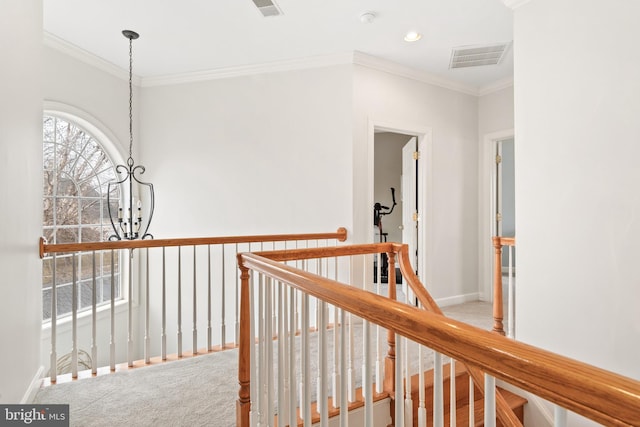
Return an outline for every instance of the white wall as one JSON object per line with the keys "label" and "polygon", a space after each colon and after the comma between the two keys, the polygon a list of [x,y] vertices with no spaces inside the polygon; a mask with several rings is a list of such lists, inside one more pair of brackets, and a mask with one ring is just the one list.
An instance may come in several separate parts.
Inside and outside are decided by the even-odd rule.
{"label": "white wall", "polygon": [[373,204],[373,124],[385,124],[408,131],[431,130],[433,142],[425,156],[432,156],[430,170],[427,171],[429,184],[424,190],[428,208],[422,219],[427,238],[427,247],[420,254],[426,261],[425,273],[422,277],[434,297],[443,303],[477,298],[478,288],[477,278],[478,268],[477,188],[478,156],[477,134],[478,130],[477,98],[415,80],[400,77],[361,66],[354,66],[355,99],[354,104],[354,173],[353,177],[354,197],[354,239],[361,241],[372,241],[371,211]]}
{"label": "white wall", "polygon": [[33,381],[37,377],[40,364],[41,286],[41,266],[37,247],[41,224],[42,208],[42,129],[41,107],[42,103],[41,83],[42,3],[38,0],[8,0],[2,2],[0,14],[0,56],[3,64],[0,68],[0,175],[3,183],[0,187],[0,199],[3,207],[0,211],[1,234],[0,243],[0,270],[2,274],[0,286],[0,335],[3,344],[0,353],[0,403],[19,403],[26,395]]}
{"label": "white wall", "polygon": [[518,258],[517,327],[519,339],[640,380],[640,311],[638,307],[640,296],[637,241],[640,237],[640,154],[638,113],[640,109],[640,52],[637,48],[640,30],[636,20],[640,13],[640,3],[634,0],[621,0],[617,2],[569,0],[534,0],[515,10],[515,98],[517,218]]}
{"label": "white wall", "polygon": [[351,124],[352,84],[349,65],[274,73],[168,86],[144,88],[142,96],[142,122],[143,156],[149,179],[155,186],[157,203],[152,233],[157,237],[174,237],[333,231],[342,225],[351,230],[352,167]]}
{"label": "white wall", "polygon": [[478,100],[478,131],[480,138],[487,134],[513,129],[514,123],[514,89],[512,85],[505,88],[479,97]]}

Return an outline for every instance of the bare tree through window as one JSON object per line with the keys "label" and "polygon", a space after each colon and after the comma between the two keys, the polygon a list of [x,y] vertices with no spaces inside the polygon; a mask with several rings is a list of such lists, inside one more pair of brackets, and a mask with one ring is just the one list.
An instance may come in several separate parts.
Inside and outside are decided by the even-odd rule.
{"label": "bare tree through window", "polygon": [[[114,166],[111,160],[99,142],[85,130],[70,121],[46,114],[43,119],[43,234],[48,243],[93,242],[107,240],[112,231],[108,215],[107,200],[108,183],[116,178]],[[96,296],[98,304],[109,302],[111,295],[112,262],[113,266],[115,298],[121,298],[119,252],[97,252],[95,256]],[[57,296],[57,314],[62,317],[72,311],[73,254],[58,254],[55,259],[55,277]],[[94,253],[82,253],[75,258],[79,309],[88,309],[92,302],[93,288]],[[50,256],[43,259],[43,321],[51,319],[51,301],[54,267],[54,258]],[[118,201],[117,187],[109,199]]]}

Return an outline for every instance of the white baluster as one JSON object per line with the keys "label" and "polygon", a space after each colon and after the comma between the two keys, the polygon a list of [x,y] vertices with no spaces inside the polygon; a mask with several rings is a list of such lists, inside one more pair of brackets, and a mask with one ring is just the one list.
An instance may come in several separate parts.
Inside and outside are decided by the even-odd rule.
{"label": "white baluster", "polygon": [[327,361],[328,357],[327,350],[327,338],[326,334],[327,328],[327,303],[324,301],[319,301],[318,306],[319,319],[318,350],[319,361],[318,365],[319,375],[319,389],[317,401],[318,405],[318,409],[320,416],[320,427],[327,427],[328,423],[328,376]]}
{"label": "white baluster", "polygon": [[264,321],[265,312],[264,289],[264,276],[260,272],[258,280],[258,328],[259,332],[258,345],[258,386],[259,390],[256,394],[256,404],[258,415],[258,425],[265,425],[265,410],[266,404],[264,396],[266,380],[265,370],[266,364],[265,359],[266,361],[266,342],[265,337],[266,325]]}
{"label": "white baluster", "polygon": [[309,349],[309,298],[308,294],[303,294],[302,298],[301,317],[302,325],[301,332],[302,336],[301,351],[302,355],[301,360],[302,381],[301,388],[301,412],[304,426],[311,426],[311,408],[310,385],[310,371],[309,362],[310,358]]}
{"label": "white baluster", "polygon": [[[235,308],[235,335],[234,342],[237,347],[239,340],[239,327],[240,329],[239,312],[240,303],[239,292],[240,286],[239,281],[239,277],[240,271],[236,266],[235,281],[235,304],[234,302]],[[234,265],[237,265],[237,256],[239,252],[238,243],[236,243],[235,248]]]}
{"label": "white baluster", "polygon": [[111,270],[110,293],[110,370],[115,372],[115,266],[115,261],[114,261],[116,253],[114,250],[111,250]]}
{"label": "white baluster", "polygon": [[434,427],[443,427],[444,425],[443,379],[442,354],[434,351],[434,391],[433,402],[434,412],[433,416],[434,418],[433,423]]}
{"label": "white baluster", "polygon": [[182,279],[181,281],[182,275],[181,250],[181,246],[178,246],[178,284],[177,307],[177,339],[178,353],[178,357],[182,357],[182,314],[181,303],[182,285],[181,287]]}
{"label": "white baluster", "polygon": [[418,427],[426,427],[427,423],[426,398],[425,385],[425,375],[424,360],[423,360],[425,348],[421,345],[418,346],[418,351],[419,387],[419,391],[418,422]]}
{"label": "white baluster", "polygon": [[405,383],[404,387],[405,391],[404,408],[405,406],[405,426],[413,426],[414,422],[413,417],[413,407],[412,394],[411,379],[412,373],[410,365],[410,361],[412,360],[411,349],[411,341],[408,339],[404,339],[404,360],[405,376],[404,374]]}
{"label": "white baluster", "polygon": [[78,358],[77,335],[77,312],[78,306],[77,274],[76,257],[76,252],[72,256],[72,344],[71,359],[72,377],[77,379],[78,373]]}
{"label": "white baluster", "polygon": [[192,308],[193,312],[192,341],[192,352],[195,356],[198,352],[197,347],[197,281],[196,277],[197,269],[197,265],[196,260],[197,256],[196,245],[194,245],[193,248],[193,293]]}
{"label": "white baluster", "polygon": [[395,336],[396,357],[395,372],[395,402],[398,402],[395,406],[395,422],[397,426],[405,426],[404,417],[404,407],[402,404],[404,396],[402,383],[403,379],[403,342],[404,338],[396,333]]}
{"label": "white baluster", "polygon": [[128,264],[128,296],[129,300],[128,305],[128,334],[127,339],[128,347],[127,352],[128,366],[131,367],[133,366],[134,349],[133,330],[133,261],[133,249],[129,249]]}
{"label": "white baluster", "polygon": [[161,354],[162,360],[167,360],[167,347],[166,314],[166,257],[165,246],[162,249],[162,309],[161,342]]}
{"label": "white baluster", "polygon": [[[51,304],[51,340],[50,363],[50,382],[57,382],[57,304],[57,294],[56,271],[57,258],[55,252],[52,257],[52,281]],[[112,274],[113,276],[113,269]],[[112,297],[113,299],[113,292]]]}
{"label": "white baluster", "polygon": [[475,425],[475,396],[474,398],[475,388],[473,380],[473,379],[469,374],[469,427],[474,427]]}
{"label": "white baluster", "polygon": [[567,410],[559,406],[555,405],[554,408],[554,427],[566,427],[567,425]]}
{"label": "white baluster", "polygon": [[347,347],[346,313],[344,310],[340,310],[340,322],[342,326],[340,336],[340,347],[342,350],[340,353],[340,367],[341,377],[343,380],[340,385],[340,427],[347,427],[348,423],[348,406],[347,399],[348,395],[347,388],[348,384],[346,380],[347,376],[347,352],[345,351]]}
{"label": "white baluster", "polygon": [[145,285],[145,330],[144,345],[145,363],[150,364],[150,299],[150,289],[149,266],[149,248],[146,248],[145,253],[146,278]]}
{"label": "white baluster", "polygon": [[456,410],[457,406],[456,404],[457,400],[456,391],[456,372],[455,361],[452,357],[450,360],[450,410],[449,408],[450,414],[450,426],[456,426]]}
{"label": "white baluster", "polygon": [[[365,320],[363,326],[363,373],[362,371],[363,379],[363,395],[365,402],[365,425],[370,427],[373,426],[373,394],[372,377],[373,373],[371,349],[371,325],[369,321]],[[367,255],[362,255],[362,286],[363,290],[370,290],[368,285],[366,269],[368,265],[367,260]]]}
{"label": "white baluster", "polygon": [[348,315],[349,338],[348,349],[348,370],[347,374],[348,388],[348,398],[349,402],[356,402],[356,384],[355,379],[354,360],[355,356],[354,347],[354,331],[353,316],[350,312]]}
{"label": "white baluster", "polygon": [[[266,398],[266,419],[267,425],[273,425],[275,414],[274,403],[274,344],[273,322],[268,321],[264,323],[266,328],[265,334],[266,354],[266,390],[265,394]],[[268,319],[273,319],[274,308],[273,299],[274,295],[273,291],[274,285],[272,277],[266,277],[266,283],[265,306],[265,317]]]}
{"label": "white baluster", "polygon": [[289,426],[297,426],[296,401],[296,357],[296,344],[295,346],[296,326],[297,328],[295,317],[296,303],[296,291],[290,287],[288,288],[289,298],[289,329],[288,333],[289,357],[289,361],[288,365],[289,369],[289,382],[288,386],[289,396]]}
{"label": "white baluster", "polygon": [[340,407],[341,396],[340,392],[341,388],[340,353],[341,353],[340,338],[342,335],[342,325],[339,318],[340,309],[334,307],[333,313],[334,317],[333,340],[333,352],[334,359],[332,377],[332,400],[334,409]]}
{"label": "white baluster", "polygon": [[[256,357],[256,345],[250,345],[250,394],[251,398],[250,421],[252,426],[258,426],[258,413],[260,394],[258,391],[260,378],[258,374],[258,367],[259,361]],[[256,334],[256,323],[260,323],[260,314],[255,315],[256,306],[255,303],[255,275],[252,275],[252,280],[249,289],[250,309],[249,307],[250,319],[250,337],[255,340]],[[258,346],[261,346],[260,337],[258,331]],[[259,306],[258,308],[259,312],[261,309]],[[260,331],[259,325],[257,330]]]}
{"label": "white baluster", "polygon": [[485,405],[484,406],[484,426],[489,427],[496,427],[496,410],[495,408],[496,404],[495,393],[496,389],[495,384],[495,378],[487,374],[484,375],[485,382],[484,389],[485,389],[484,398]]}
{"label": "white baluster", "polygon": [[227,343],[226,338],[226,325],[225,321],[226,313],[226,305],[225,290],[226,286],[225,255],[225,246],[226,245],[222,244],[222,259],[221,272],[222,276],[221,291],[221,345],[223,349]]}
{"label": "white baluster", "polygon": [[278,316],[277,320],[278,354],[278,381],[277,386],[278,404],[278,419],[283,420],[288,419],[288,409],[287,404],[288,392],[287,388],[288,378],[288,371],[287,364],[288,358],[286,354],[286,333],[285,328],[286,320],[283,314],[284,307],[283,296],[283,284],[277,281],[277,304]]}
{"label": "white baluster", "polygon": [[97,374],[97,310],[96,312],[97,304],[97,294],[96,271],[96,253],[94,250],[92,253],[92,333],[91,356],[91,370],[92,374]]}
{"label": "white baluster", "polygon": [[[207,245],[207,351],[211,351],[213,346],[212,333],[212,289],[211,272],[211,245]],[[235,342],[236,346],[239,342],[236,334]],[[236,317],[238,314],[238,310],[236,310]],[[255,337],[252,332],[252,337]],[[237,293],[236,295],[236,302],[237,300]],[[237,282],[236,284],[236,290],[237,288]]]}
{"label": "white baluster", "polygon": [[512,251],[513,247],[509,244],[508,255],[509,259],[508,262],[508,286],[509,292],[508,299],[508,329],[510,338],[515,338],[515,293],[513,277],[513,264]]}

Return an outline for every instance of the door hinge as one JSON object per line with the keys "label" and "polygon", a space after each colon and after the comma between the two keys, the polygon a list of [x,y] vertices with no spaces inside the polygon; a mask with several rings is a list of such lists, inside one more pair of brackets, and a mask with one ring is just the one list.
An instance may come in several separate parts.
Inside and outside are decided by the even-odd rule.
{"label": "door hinge", "polygon": [[497,155],[496,156],[496,164],[500,164],[502,162],[502,158],[499,154]]}
{"label": "door hinge", "polygon": [[499,211],[497,214],[496,212],[496,221],[502,221],[502,215]]}
{"label": "door hinge", "polygon": [[419,151],[415,151],[414,153],[413,151],[413,159],[415,160],[419,160],[420,158],[420,153]]}
{"label": "door hinge", "polygon": [[412,215],[412,220],[415,222],[419,221],[418,220],[418,213],[416,212],[415,211]]}

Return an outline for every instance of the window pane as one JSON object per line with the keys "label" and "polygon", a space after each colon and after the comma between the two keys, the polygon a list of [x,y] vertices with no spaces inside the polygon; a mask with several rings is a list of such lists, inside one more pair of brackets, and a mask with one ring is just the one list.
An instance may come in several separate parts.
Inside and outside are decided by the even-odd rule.
{"label": "window pane", "polygon": [[43,147],[43,168],[46,170],[51,171],[55,170],[55,144],[53,143],[44,142]]}
{"label": "window pane", "polygon": [[57,197],[56,200],[56,210],[55,208],[56,223],[58,226],[69,225],[74,225],[79,223],[78,200],[77,198],[63,197]]}
{"label": "window pane", "polygon": [[45,197],[43,201],[43,226],[54,226],[54,199],[51,197]]}
{"label": "window pane", "polygon": [[72,284],[67,284],[69,285],[58,286],[56,290],[57,294],[57,299],[56,297],[57,305],[57,312],[58,316],[60,316],[71,313],[72,309]]}
{"label": "window pane", "polygon": [[56,231],[56,242],[54,242],[58,244],[65,243],[77,243],[79,240],[79,229],[74,227],[75,228],[58,228]]}
{"label": "window pane", "polygon": [[43,277],[42,284],[43,288],[51,287],[53,282],[53,258],[44,258],[42,267],[43,273]]}
{"label": "window pane", "polygon": [[80,285],[78,290],[79,292],[78,299],[79,297],[78,305],[79,303],[79,308],[86,309],[92,307],[92,294],[93,296],[92,287],[92,281],[88,280],[89,281],[83,281]]}
{"label": "window pane", "polygon": [[[100,225],[102,218],[101,205],[102,199],[89,199],[85,198],[80,201],[81,209],[81,223],[83,224]],[[96,241],[95,239],[88,240],[83,236],[82,241]]]}
{"label": "window pane", "polygon": [[55,119],[52,117],[44,117],[43,124],[43,137],[44,141],[51,142],[55,142]]}

